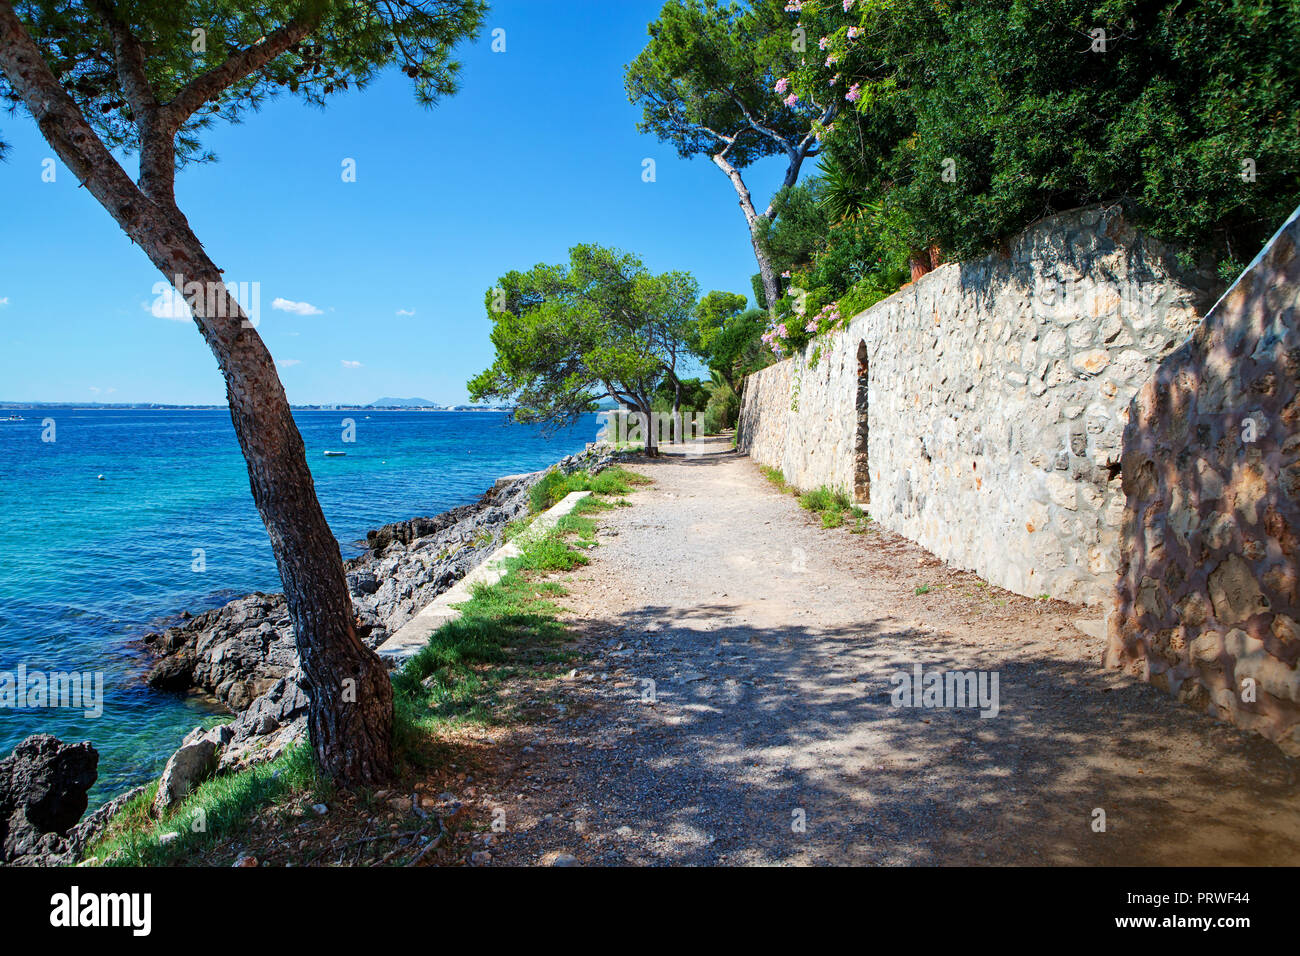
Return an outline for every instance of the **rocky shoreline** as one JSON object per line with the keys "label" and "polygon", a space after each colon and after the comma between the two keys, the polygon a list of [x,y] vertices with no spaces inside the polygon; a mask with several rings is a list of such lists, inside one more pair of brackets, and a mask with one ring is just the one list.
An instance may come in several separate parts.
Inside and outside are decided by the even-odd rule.
{"label": "rocky shoreline", "polygon": [[[187,735],[164,769],[153,809],[159,814],[181,801],[197,783],[216,772],[231,771],[276,757],[306,732],[307,698],[300,686],[297,653],[284,595],[254,593],[194,616],[182,615],[182,622],[141,639],[155,659],[144,680],[155,689],[178,693],[203,692],[231,710],[234,720],[208,730],[199,727]],[[365,553],[344,562],[360,637],[372,650],[501,546],[507,525],[530,514],[530,490],[546,470],[500,479],[478,501],[437,515],[396,522],[368,532]],[[79,806],[70,825],[63,813],[54,831],[26,825],[24,793],[0,779],[0,863],[67,864],[92,840],[122,804],[143,789],[137,788],[112,800],[84,820],[85,793],[70,787],[70,806]],[[69,745],[48,737],[37,749],[51,767],[61,766],[63,747],[77,754],[85,779],[84,764],[91,759],[85,790],[93,784],[98,756],[89,742]],[[554,465],[564,472],[601,470],[613,460],[608,446],[594,444]],[[34,735],[18,746],[12,761],[33,741],[48,735]],[[18,832],[26,834],[20,843],[7,838]],[[21,825],[7,826],[10,816]]]}

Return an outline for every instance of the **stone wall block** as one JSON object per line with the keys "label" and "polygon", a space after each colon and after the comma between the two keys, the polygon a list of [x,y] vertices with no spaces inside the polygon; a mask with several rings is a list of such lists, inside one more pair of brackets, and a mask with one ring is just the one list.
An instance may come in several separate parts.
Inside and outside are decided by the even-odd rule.
{"label": "stone wall block", "polygon": [[[1300,755],[1300,635],[1296,555],[1300,522],[1300,476],[1295,469],[1300,443],[1300,407],[1297,403],[1300,335],[1300,267],[1295,259],[1300,217],[1298,210],[1249,269],[1180,346],[1164,357],[1152,380],[1156,388],[1168,384],[1168,402],[1144,388],[1135,400],[1124,438],[1124,461],[1155,468],[1124,479],[1129,509],[1141,519],[1121,527],[1118,580],[1106,662],[1133,672],[1143,658],[1167,664],[1173,638],[1147,625],[1155,580],[1190,636],[1187,664],[1194,669],[1176,692],[1179,699],[1268,737],[1289,753]],[[1143,532],[1156,508],[1163,508],[1180,547],[1153,551]],[[1165,328],[1180,334],[1189,320],[1171,307]]]}

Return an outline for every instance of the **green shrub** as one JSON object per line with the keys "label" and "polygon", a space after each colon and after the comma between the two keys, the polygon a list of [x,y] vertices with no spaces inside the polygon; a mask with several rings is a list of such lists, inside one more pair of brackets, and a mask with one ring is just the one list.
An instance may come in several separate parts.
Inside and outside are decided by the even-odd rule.
{"label": "green shrub", "polygon": [[849,517],[856,518],[864,512],[854,506],[850,497],[844,490],[831,488],[824,485],[816,489],[804,492],[798,496],[801,507],[819,514],[823,528],[833,528],[842,526]]}
{"label": "green shrub", "polygon": [[799,496],[799,503],[803,508],[817,512],[829,510],[835,507],[834,493],[824,485],[817,489],[805,492]]}
{"label": "green shrub", "polygon": [[702,424],[705,434],[714,435],[730,428],[734,428],[738,421],[740,409],[740,398],[726,382],[719,382],[714,385],[712,393],[705,408]]}
{"label": "green shrub", "polygon": [[[871,220],[869,231],[894,253],[936,246],[948,261],[962,261],[991,251],[1044,215],[1096,203],[1122,202],[1155,236],[1219,259],[1249,260],[1300,200],[1300,6],[1289,0],[1059,0],[1047,4],[1018,0],[900,0],[886,4],[857,3],[827,41],[828,64],[811,56],[792,79],[797,94],[817,97],[837,72],[836,89],[858,87],[854,109],[842,110],[822,144],[824,176],[837,212]],[[830,240],[814,257],[809,281],[828,271],[848,274],[865,258],[847,236],[839,253]],[[1097,28],[1104,30],[1104,50],[1095,46]]]}
{"label": "green shrub", "polygon": [[549,509],[571,492],[584,490],[604,495],[627,494],[637,486],[649,484],[652,480],[645,476],[618,466],[611,466],[594,475],[583,470],[566,475],[555,468],[549,471],[530,488],[530,508],[534,514]]}

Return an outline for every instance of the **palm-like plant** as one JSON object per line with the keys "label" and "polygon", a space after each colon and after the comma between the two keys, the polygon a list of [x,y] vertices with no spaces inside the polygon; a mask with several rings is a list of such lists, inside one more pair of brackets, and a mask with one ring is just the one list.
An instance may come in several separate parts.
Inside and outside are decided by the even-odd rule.
{"label": "palm-like plant", "polygon": [[854,161],[828,155],[823,157],[819,165],[819,173],[823,186],[820,204],[833,222],[855,221],[865,213],[878,213],[880,206],[871,201],[865,174],[860,164]]}

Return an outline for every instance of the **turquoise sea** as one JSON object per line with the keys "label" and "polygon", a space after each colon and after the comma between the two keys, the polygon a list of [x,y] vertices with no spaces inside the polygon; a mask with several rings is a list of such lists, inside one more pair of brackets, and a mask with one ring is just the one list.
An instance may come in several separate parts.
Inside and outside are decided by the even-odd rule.
{"label": "turquoise sea", "polygon": [[[155,692],[139,682],[148,660],[134,642],[142,634],[172,621],[180,611],[200,612],[252,591],[281,590],[264,528],[252,503],[245,466],[226,410],[135,410],[18,409],[24,421],[0,421],[0,673],[103,672],[103,715],[88,719],[81,710],[0,706],[0,756],[31,732],[48,732],[67,740],[89,739],[102,755],[92,805],[156,774],[186,732],[212,714],[201,701]],[[494,412],[332,411],[296,411],[323,508],[346,558],[356,554],[368,529],[418,515],[430,515],[477,499],[500,475],[540,469],[596,439],[597,416],[550,436]],[[355,421],[355,442],[344,442],[345,418]],[[345,457],[326,457],[325,450],[347,452]]]}

